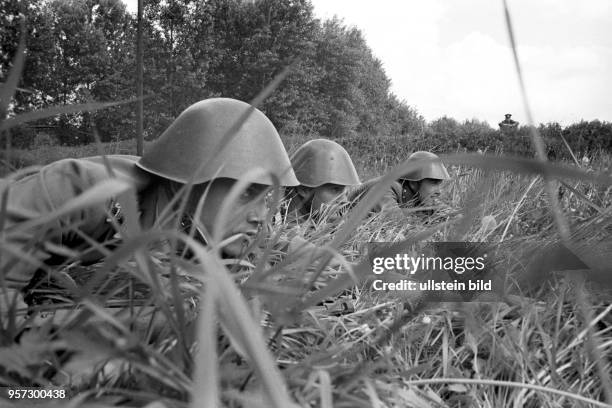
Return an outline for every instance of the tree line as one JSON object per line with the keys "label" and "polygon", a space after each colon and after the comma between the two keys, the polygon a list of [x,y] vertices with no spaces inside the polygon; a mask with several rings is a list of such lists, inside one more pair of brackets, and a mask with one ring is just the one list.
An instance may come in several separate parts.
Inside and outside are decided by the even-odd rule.
{"label": "tree line", "polygon": [[[416,150],[428,148],[446,152],[459,150],[499,152],[509,154],[533,156],[535,149],[532,143],[531,128],[524,125],[510,131],[502,131],[494,129],[485,122],[474,119],[461,122],[449,117],[442,117],[429,123],[422,135],[413,139]],[[549,159],[572,159],[572,153],[576,156],[590,155],[601,151],[612,153],[612,123],[598,120],[587,121],[583,120],[577,123],[563,126],[556,122],[540,124],[536,128],[546,145]]]}
{"label": "tree line", "polygon": [[[409,133],[423,128],[424,120],[415,110],[390,92],[390,83],[379,60],[375,58],[358,29],[346,26],[337,19],[322,21],[314,17],[310,0],[264,0],[252,1],[230,0],[146,0],[144,4],[144,79],[146,136],[153,139],[188,105],[205,97],[224,96],[250,101],[285,67],[292,65],[291,73],[264,103],[262,109],[282,132],[297,132],[332,137],[385,133]],[[19,40],[19,23],[24,18],[27,26],[27,58],[14,108],[15,113],[55,105],[99,101],[117,101],[135,98],[135,48],[136,20],[120,0],[0,0],[2,19],[2,73],[6,75]],[[91,113],[60,117],[35,125],[52,128],[63,145],[90,142],[93,125],[103,141],[134,137],[135,105],[128,105]]]}
{"label": "tree line", "polygon": [[[144,50],[145,138],[156,138],[182,110],[194,102],[208,97],[223,96],[250,101],[284,68],[291,65],[292,71],[261,108],[283,134],[314,135],[346,140],[379,136],[395,136],[409,140],[414,147],[437,151],[447,151],[462,148],[473,150],[500,147],[507,152],[532,152],[524,127],[512,135],[504,135],[479,120],[460,122],[446,117],[427,123],[416,109],[390,92],[390,82],[379,59],[374,56],[359,29],[347,26],[339,19],[323,20],[315,18],[310,0],[144,0]],[[27,53],[25,66],[12,109],[16,113],[60,105],[98,101],[120,101],[136,98],[135,65],[136,19],[120,0],[0,0],[1,80],[7,75],[20,38],[20,24],[25,21]],[[97,111],[56,117],[13,129],[12,142],[17,147],[28,147],[41,129],[62,144],[72,145],[92,142],[94,128],[102,141],[129,139],[135,134],[135,103]],[[612,151],[612,124],[604,122],[584,122],[564,128],[552,123],[540,126],[546,138],[558,147],[562,134],[579,151],[599,146]]]}

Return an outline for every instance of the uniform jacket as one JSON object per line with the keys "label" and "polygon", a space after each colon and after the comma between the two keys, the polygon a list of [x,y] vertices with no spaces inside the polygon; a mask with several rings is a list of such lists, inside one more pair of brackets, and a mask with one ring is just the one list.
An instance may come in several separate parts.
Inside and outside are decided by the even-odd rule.
{"label": "uniform jacket", "polygon": [[[396,211],[403,207],[416,206],[416,193],[414,192],[405,183],[405,189],[399,181],[394,181],[382,197],[371,210],[374,212],[379,212],[383,210],[392,210]],[[380,177],[366,181],[357,187],[353,187],[347,194],[348,200],[353,206],[357,204],[379,181]]]}
{"label": "uniform jacket", "polygon": [[[285,222],[289,224],[297,224],[309,221],[319,222],[321,219],[317,213],[311,213],[311,208],[312,198],[307,198],[305,200],[297,194],[297,189],[290,187],[285,189],[285,195],[283,199],[283,206],[281,204],[280,215]],[[334,207],[328,208],[325,220],[332,223],[338,222],[340,217],[348,203],[346,199],[337,198],[333,203]]]}
{"label": "uniform jacket", "polygon": [[306,205],[299,196],[294,188],[289,187],[285,189],[285,193],[282,204],[280,208],[280,215],[285,222],[289,224],[295,224],[302,220],[304,220],[308,218],[310,214],[310,209],[306,207]]}
{"label": "uniform jacket", "polygon": [[[87,261],[101,260],[102,255],[92,249],[86,240],[91,239],[100,243],[110,244],[116,237],[116,232],[109,218],[109,213],[114,215],[121,210],[112,199],[104,205],[76,211],[57,220],[22,231],[16,232],[21,223],[40,217],[53,211],[101,181],[111,178],[101,156],[79,159],[64,159],[45,166],[38,171],[21,176],[15,180],[0,180],[0,194],[7,195],[8,199],[1,228],[3,234],[0,238],[0,270],[9,288],[21,290],[31,279],[37,267],[25,261],[20,255],[10,251],[11,247],[26,253],[37,260],[47,263],[53,263],[57,255],[52,255],[52,246],[61,246],[73,249],[84,255],[81,259]],[[139,198],[140,222],[152,225],[158,213],[168,202],[170,198],[165,189],[159,187],[158,178],[147,173],[134,165],[140,157],[124,155],[106,156],[115,176],[131,185]]]}
{"label": "uniform jacket", "polygon": [[[436,214],[437,216],[448,215],[452,209],[437,197],[430,199],[429,204],[422,204],[416,192],[411,189],[408,183],[401,183],[395,180],[390,186],[382,197],[372,208],[371,212],[377,212],[384,211],[392,216],[399,216],[404,217],[408,215],[420,217],[430,217]],[[354,207],[368,192],[372,188],[379,182],[380,177],[366,181],[358,186],[351,189],[348,193],[349,209]],[[421,209],[405,212],[404,209],[409,208],[417,208],[423,206],[429,207],[430,209]],[[430,207],[436,207],[435,210]]]}

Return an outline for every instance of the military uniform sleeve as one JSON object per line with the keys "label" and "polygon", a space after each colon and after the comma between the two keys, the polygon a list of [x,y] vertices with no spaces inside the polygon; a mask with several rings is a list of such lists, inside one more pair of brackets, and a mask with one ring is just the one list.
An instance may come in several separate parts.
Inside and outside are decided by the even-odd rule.
{"label": "military uniform sleeve", "polygon": [[44,167],[38,172],[13,181],[3,181],[2,192],[8,199],[2,227],[3,235],[0,242],[0,269],[8,286],[20,290],[30,281],[36,269],[53,255],[49,244],[60,245],[80,239],[78,231],[94,238],[103,229],[108,227],[106,221],[107,214],[105,206],[99,206],[73,212],[63,217],[42,222],[41,217],[51,213],[101,180],[102,176],[92,168],[97,166],[84,160],[69,159],[56,162]]}
{"label": "military uniform sleeve", "polygon": [[380,201],[381,211],[386,211],[401,212],[400,206],[402,194],[402,188],[399,182],[395,181],[391,185],[385,193]]}
{"label": "military uniform sleeve", "polygon": [[367,193],[371,187],[373,180],[369,180],[359,185],[355,186],[348,187],[346,197],[348,202],[352,204],[352,206],[356,205]]}
{"label": "military uniform sleeve", "polygon": [[[399,209],[399,205],[401,194],[401,187],[398,182],[394,182],[384,194],[371,209],[372,212],[376,212]],[[351,189],[346,195],[351,207],[355,207],[362,198],[379,182],[380,178],[375,178],[365,182],[358,186]]]}

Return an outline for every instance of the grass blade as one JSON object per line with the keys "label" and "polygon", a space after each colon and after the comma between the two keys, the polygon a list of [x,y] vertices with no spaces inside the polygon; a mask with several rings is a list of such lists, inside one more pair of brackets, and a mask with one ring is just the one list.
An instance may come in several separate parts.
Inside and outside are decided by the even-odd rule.
{"label": "grass blade", "polygon": [[[538,159],[543,163],[547,163],[547,158],[545,145],[535,126],[530,107],[518,54],[510,13],[508,7],[507,0],[503,0],[505,19],[510,41],[521,93],[531,135]],[[562,240],[567,244],[570,237],[569,225],[564,217],[552,182],[547,174],[544,174],[544,178],[547,192],[551,207],[551,210]]]}
{"label": "grass blade", "polygon": [[453,378],[436,378],[434,379],[412,380],[406,380],[406,385],[419,385],[442,384],[452,383],[457,384],[483,385],[487,386],[508,387],[523,388],[558,395],[568,399],[590,404],[594,406],[606,408],[611,408],[612,405],[565,391],[533,384],[530,384],[508,381],[477,379]]}
{"label": "grass blade", "polygon": [[13,62],[11,70],[5,83],[0,86],[0,131],[5,122],[5,118],[8,108],[17,88],[25,60],[25,43],[26,33],[25,24],[22,19],[20,26],[21,33],[19,43]]}
{"label": "grass blade", "polygon": [[38,110],[21,114],[3,121],[0,125],[0,131],[7,130],[18,125],[62,114],[69,114],[84,111],[93,111],[109,107],[121,105],[134,102],[134,99],[115,102],[98,102],[73,105],[54,106],[46,109]]}
{"label": "grass blade", "polygon": [[215,307],[217,302],[216,293],[215,282],[211,280],[205,285],[205,289],[202,293],[202,305],[199,318],[198,327],[198,340],[199,348],[195,362],[194,389],[192,396],[191,406],[194,408],[205,407],[215,407],[219,406],[219,380],[218,376],[217,341],[216,311]]}
{"label": "grass blade", "polygon": [[212,255],[190,238],[186,238],[186,242],[191,248],[204,266],[206,271],[214,282],[218,292],[220,318],[234,323],[238,330],[237,336],[241,339],[247,353],[257,373],[263,384],[265,393],[273,407],[284,408],[294,406],[289,396],[284,380],[277,368],[274,359],[267,348],[266,343],[257,324],[252,318],[248,306],[233,282],[227,270],[222,264],[219,258]]}

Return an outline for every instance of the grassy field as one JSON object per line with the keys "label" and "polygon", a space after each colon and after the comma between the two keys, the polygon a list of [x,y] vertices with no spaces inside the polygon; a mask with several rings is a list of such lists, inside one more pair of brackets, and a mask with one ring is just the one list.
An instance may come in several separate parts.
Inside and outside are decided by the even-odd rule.
{"label": "grassy field", "polygon": [[[135,141],[129,140],[106,143],[75,146],[64,146],[53,144],[40,146],[27,150],[12,149],[8,158],[5,150],[0,150],[0,175],[5,175],[17,169],[29,166],[47,164],[60,159],[93,156],[101,153],[108,154],[136,154],[136,146]],[[408,156],[412,151],[409,140],[402,138],[394,138],[380,137],[373,140],[361,139],[349,140],[351,139],[338,140],[349,152],[360,172],[360,176],[365,179],[380,175],[392,165],[398,164],[401,160],[402,155]],[[283,137],[286,148],[290,154],[310,138],[302,135],[289,135]],[[399,145],[401,150],[396,150]],[[145,142],[145,146],[150,142]]]}
{"label": "grassy field", "polygon": [[[602,401],[612,402],[612,317],[609,255],[612,251],[612,185],[592,182],[595,174],[609,174],[611,158],[601,153],[583,168],[569,164],[575,177],[554,184],[563,217],[571,232],[570,246],[591,269],[585,280],[576,273],[559,274],[565,254],[549,248],[560,239],[542,178],[523,163],[511,162],[504,171],[494,171],[500,159],[463,158],[463,164],[448,166],[453,178],[445,187],[446,200],[459,213],[448,220],[428,220],[415,216],[398,218],[380,215],[358,220],[358,207],[338,225],[323,223],[300,229],[277,223],[270,240],[262,242],[259,256],[250,260],[254,266],[222,265],[215,252],[218,242],[207,249],[189,241],[200,265],[189,264],[147,245],[150,235],[135,231],[123,248],[123,255],[109,255],[117,267],[69,265],[67,272],[77,280],[107,282],[103,291],[80,298],[81,308],[41,320],[44,324],[25,333],[18,344],[8,336],[16,330],[10,323],[23,309],[3,320],[3,340],[0,355],[11,369],[0,372],[2,382],[29,385],[61,384],[76,395],[73,406],[152,406],[156,407],[213,406],[220,400],[223,406],[286,407],[296,405],[307,407],[540,407],[605,406]],[[346,270],[363,279],[368,265],[364,253],[367,242],[402,241],[409,245],[432,241],[483,241],[497,244],[498,272],[506,278],[511,296],[499,302],[422,302],[419,296],[396,296],[374,292],[364,281],[356,285]],[[350,152],[363,180],[387,172],[411,153],[409,139],[340,140]],[[12,151],[12,168],[45,163],[65,157],[84,157],[100,152],[134,154],[133,143],[73,148],[50,146],[27,152]],[[324,256],[281,250],[275,241],[298,236],[334,253],[333,267]],[[356,311],[338,316],[329,313],[320,301],[340,296],[353,302]],[[120,318],[117,311],[101,307],[114,299],[131,318]],[[139,304],[156,306],[157,316],[138,316]],[[307,138],[284,138],[290,153]],[[157,237],[181,237],[178,232],[159,231]],[[565,174],[561,169],[549,167],[552,174]]]}

